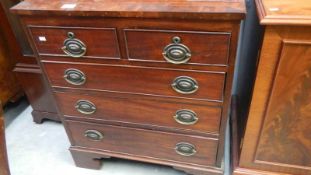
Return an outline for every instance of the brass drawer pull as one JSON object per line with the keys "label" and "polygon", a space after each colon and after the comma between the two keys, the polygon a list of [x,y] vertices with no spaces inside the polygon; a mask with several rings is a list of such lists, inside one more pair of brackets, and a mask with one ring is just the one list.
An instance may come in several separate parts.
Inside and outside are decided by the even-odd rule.
{"label": "brass drawer pull", "polygon": [[63,52],[69,56],[77,58],[84,56],[86,53],[86,45],[80,40],[75,38],[75,34],[72,32],[68,32],[67,36],[69,37],[64,41],[64,45],[62,48]]}
{"label": "brass drawer pull", "polygon": [[70,68],[70,69],[65,70],[64,77],[67,82],[73,85],[82,85],[86,82],[86,78],[85,74],[81,71],[77,69]]}
{"label": "brass drawer pull", "polygon": [[101,141],[104,137],[104,135],[100,132],[96,130],[86,130],[84,134],[86,138],[87,138],[93,141]]}
{"label": "brass drawer pull", "polygon": [[197,91],[199,87],[197,81],[194,79],[190,77],[184,76],[180,76],[176,78],[175,78],[172,84],[171,85],[174,90],[179,93],[184,94],[192,94]]}
{"label": "brass drawer pull", "polygon": [[191,52],[189,48],[183,44],[181,44],[181,38],[177,36],[176,36],[172,38],[172,43],[166,46],[163,50],[163,56],[165,59],[167,61],[174,64],[181,64],[186,63],[190,60],[191,56]]}
{"label": "brass drawer pull", "polygon": [[176,113],[174,117],[175,121],[183,125],[193,125],[200,119],[197,116],[197,115],[194,111],[186,109],[184,109],[176,111]]}
{"label": "brass drawer pull", "polygon": [[195,155],[197,151],[196,152],[195,146],[189,143],[183,142],[179,142],[181,143],[177,143],[175,149],[176,153],[183,156],[190,156]]}
{"label": "brass drawer pull", "polygon": [[79,112],[83,114],[90,115],[96,112],[96,106],[91,102],[87,100],[80,100],[76,103],[75,107],[77,110]]}

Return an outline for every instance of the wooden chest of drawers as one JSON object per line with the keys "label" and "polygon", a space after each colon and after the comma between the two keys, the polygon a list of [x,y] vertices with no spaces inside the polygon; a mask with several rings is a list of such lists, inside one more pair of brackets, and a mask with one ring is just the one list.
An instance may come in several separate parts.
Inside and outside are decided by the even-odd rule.
{"label": "wooden chest of drawers", "polygon": [[201,1],[191,2],[183,0],[175,1],[137,1],[129,0],[120,2],[112,1],[76,1],[72,4],[57,0],[47,4],[40,0],[27,0],[12,9],[20,15],[37,56],[38,60],[52,91],[71,143],[70,149],[77,166],[89,168],[100,168],[100,158],[115,157],[168,165],[192,174],[223,174],[224,138],[229,105],[240,21],[245,13],[243,0],[211,1]]}

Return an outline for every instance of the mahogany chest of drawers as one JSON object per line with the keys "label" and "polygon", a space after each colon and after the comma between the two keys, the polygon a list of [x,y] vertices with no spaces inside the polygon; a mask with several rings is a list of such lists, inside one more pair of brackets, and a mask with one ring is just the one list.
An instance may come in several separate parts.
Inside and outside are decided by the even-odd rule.
{"label": "mahogany chest of drawers", "polygon": [[230,99],[240,21],[244,18],[245,8],[242,0],[210,1],[187,1],[183,0],[173,1],[156,0],[150,1],[136,1],[130,0],[122,1],[100,0],[94,1],[80,0],[67,2],[57,0],[47,3],[41,0],[27,0],[14,7],[13,11],[20,15],[23,23],[54,97],[71,143],[70,150],[77,166],[96,169],[100,167],[100,158],[115,157],[168,165],[192,174],[223,174],[224,138]]}

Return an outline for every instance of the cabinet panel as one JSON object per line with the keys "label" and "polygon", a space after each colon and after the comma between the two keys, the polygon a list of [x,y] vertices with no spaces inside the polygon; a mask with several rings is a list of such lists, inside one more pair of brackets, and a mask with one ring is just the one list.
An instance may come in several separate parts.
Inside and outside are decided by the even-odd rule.
{"label": "cabinet panel", "polygon": [[311,43],[298,43],[289,41],[285,41],[282,50],[271,93],[270,99],[268,103],[265,119],[257,151],[256,160],[281,164],[289,164],[293,166],[305,166],[311,168],[311,137],[310,133],[311,117],[311,53]]}
{"label": "cabinet panel", "polygon": [[310,156],[311,158],[310,126],[311,122],[310,117],[311,112],[310,103],[311,99],[310,95],[311,89],[310,83],[311,67],[311,61],[310,57],[311,51],[311,42],[310,27],[301,27],[267,26],[265,29],[264,39],[260,53],[260,58],[258,63],[258,67],[246,129],[242,144],[238,167],[234,171],[235,175],[242,174],[253,174],[257,173],[267,175],[281,174],[310,175],[311,171]]}

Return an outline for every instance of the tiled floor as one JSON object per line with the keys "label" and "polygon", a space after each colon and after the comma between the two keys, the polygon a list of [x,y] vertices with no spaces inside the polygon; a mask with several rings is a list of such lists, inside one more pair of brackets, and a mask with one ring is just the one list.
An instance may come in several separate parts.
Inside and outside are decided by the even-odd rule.
{"label": "tiled floor", "polygon": [[117,159],[110,159],[104,160],[101,170],[92,170],[79,168],[75,167],[74,163],[68,150],[69,146],[69,142],[66,135],[62,124],[54,122],[47,121],[40,125],[36,124],[32,122],[31,112],[32,110],[26,101],[22,101],[20,104],[7,108],[5,113],[7,126],[6,131],[6,135],[10,168],[11,170],[11,175],[91,175],[185,175],[185,173],[175,170],[170,167],[123,160]]}

